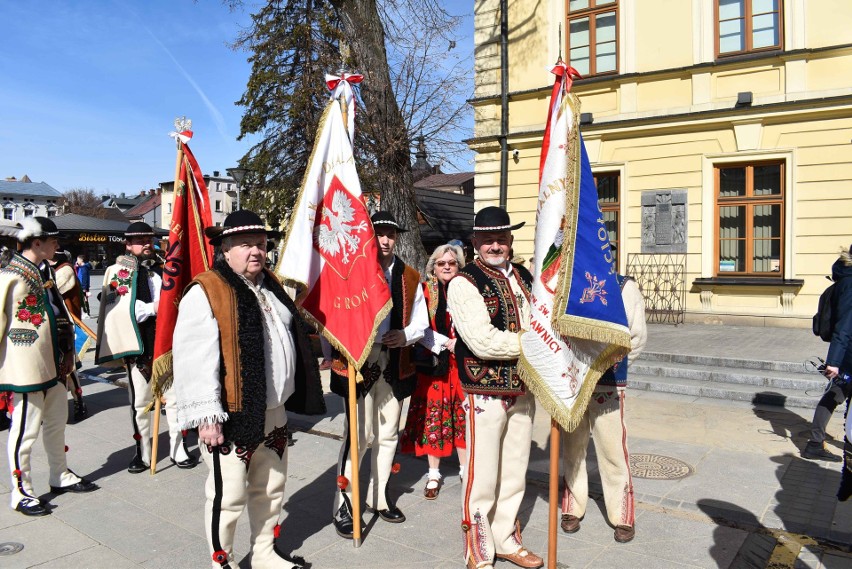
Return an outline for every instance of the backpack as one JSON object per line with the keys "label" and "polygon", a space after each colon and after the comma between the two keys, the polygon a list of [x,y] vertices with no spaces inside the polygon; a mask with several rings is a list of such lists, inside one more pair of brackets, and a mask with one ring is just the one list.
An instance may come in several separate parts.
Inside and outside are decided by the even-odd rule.
{"label": "backpack", "polygon": [[817,311],[813,318],[812,328],[814,335],[819,336],[824,342],[830,342],[832,337],[836,320],[834,313],[835,303],[834,298],[834,294],[836,283],[831,283],[819,297]]}

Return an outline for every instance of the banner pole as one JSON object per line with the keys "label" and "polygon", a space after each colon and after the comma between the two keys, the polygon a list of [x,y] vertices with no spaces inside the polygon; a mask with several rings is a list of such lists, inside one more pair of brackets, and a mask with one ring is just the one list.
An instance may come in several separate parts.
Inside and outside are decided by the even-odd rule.
{"label": "banner pole", "polygon": [[[158,452],[159,427],[161,412],[161,397],[155,395],[155,401],[152,434],[152,452],[150,460],[150,471],[151,475],[155,475],[157,462]],[[181,164],[183,160],[183,147],[180,139],[176,139],[177,150],[175,171],[173,191],[174,195],[178,190],[178,186],[180,179],[180,174]],[[153,381],[151,384],[153,388]]]}
{"label": "banner pole", "polygon": [[352,488],[353,543],[355,548],[359,548],[361,544],[361,514],[360,489],[358,435],[357,404],[356,373],[351,361],[347,366],[348,372],[348,395],[347,402],[348,406],[351,465],[350,483]]}
{"label": "banner pole", "polygon": [[548,536],[548,569],[556,569],[557,557],[557,527],[558,513],[557,506],[558,500],[559,478],[560,433],[558,423],[551,418],[550,451],[549,480],[549,513]]}

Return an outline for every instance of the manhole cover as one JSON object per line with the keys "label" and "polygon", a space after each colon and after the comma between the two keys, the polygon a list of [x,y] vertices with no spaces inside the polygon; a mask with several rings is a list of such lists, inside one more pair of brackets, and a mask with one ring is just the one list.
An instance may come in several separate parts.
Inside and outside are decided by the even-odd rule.
{"label": "manhole cover", "polygon": [[11,542],[6,542],[4,543],[0,543],[0,556],[8,556],[13,555],[19,552],[24,548],[23,544]]}
{"label": "manhole cover", "polygon": [[631,472],[633,476],[638,478],[668,480],[673,480],[683,478],[693,473],[693,468],[688,464],[678,459],[661,455],[651,454],[630,454],[629,459]]}

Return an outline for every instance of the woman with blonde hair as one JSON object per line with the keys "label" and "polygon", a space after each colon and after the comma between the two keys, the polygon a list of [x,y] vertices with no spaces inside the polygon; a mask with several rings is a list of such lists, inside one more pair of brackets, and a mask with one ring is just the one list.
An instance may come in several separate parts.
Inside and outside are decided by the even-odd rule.
{"label": "woman with blonde hair", "polygon": [[460,475],[466,461],[465,426],[465,413],[462,407],[465,397],[460,384],[454,349],[456,340],[450,316],[447,310],[446,289],[449,282],[464,265],[464,251],[454,243],[438,246],[431,255],[426,267],[427,280],[423,285],[430,318],[430,326],[415,350],[415,360],[418,370],[418,383],[410,401],[406,424],[401,439],[401,451],[419,456],[426,455],[429,464],[428,479],[424,492],[425,499],[434,500],[438,496],[441,484],[440,460],[451,455],[454,447],[459,457]]}

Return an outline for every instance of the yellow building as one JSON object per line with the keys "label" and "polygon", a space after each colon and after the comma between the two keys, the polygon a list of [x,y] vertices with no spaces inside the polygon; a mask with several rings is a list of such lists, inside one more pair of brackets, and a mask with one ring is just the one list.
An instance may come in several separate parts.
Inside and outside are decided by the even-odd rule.
{"label": "yellow building", "polygon": [[[658,293],[655,307],[682,302],[686,321],[808,327],[827,274],[841,247],[852,244],[852,2],[841,0],[475,0],[475,133],[469,143],[476,155],[476,208],[504,203],[515,221],[528,221],[516,235],[516,255],[532,255],[540,148],[553,76],[548,72],[560,55],[584,76],[572,86],[582,103],[582,130],[612,240],[618,243],[619,272],[643,272],[646,298]],[[508,5],[503,23],[501,5]]]}

